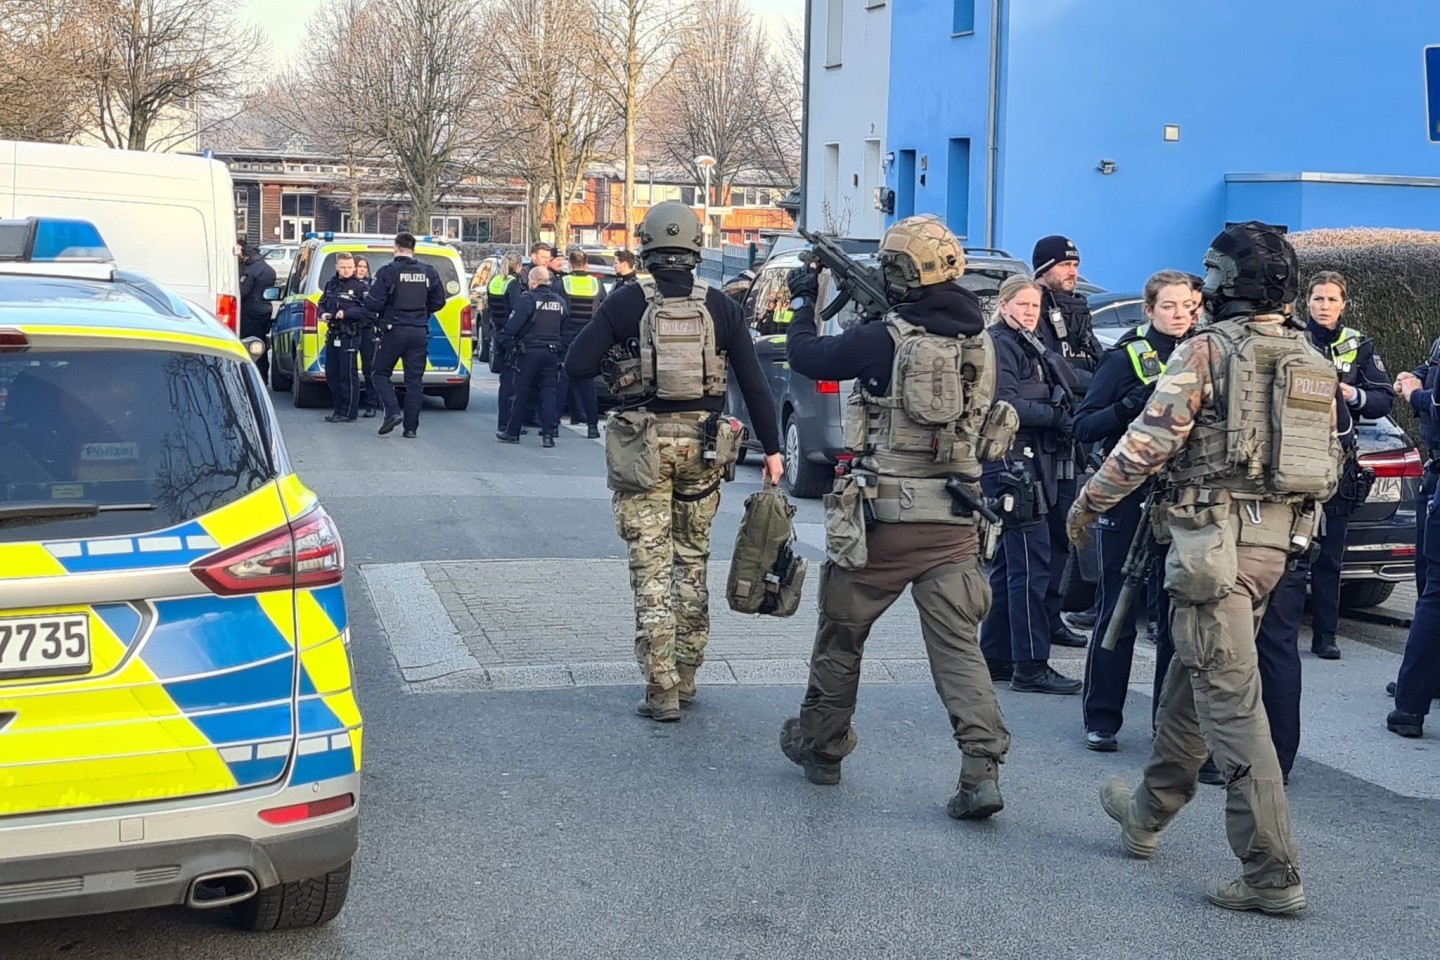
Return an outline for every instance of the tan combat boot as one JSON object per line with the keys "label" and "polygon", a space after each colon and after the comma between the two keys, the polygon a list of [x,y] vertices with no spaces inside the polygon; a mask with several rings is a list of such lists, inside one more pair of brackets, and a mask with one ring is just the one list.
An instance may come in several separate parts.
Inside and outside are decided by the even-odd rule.
{"label": "tan combat boot", "polygon": [[1302,887],[1298,882],[1290,886],[1275,888],[1268,887],[1260,888],[1250,886],[1244,879],[1213,884],[1206,898],[1213,904],[1228,909],[1242,911],[1252,910],[1274,915],[1285,915],[1303,911],[1308,904]]}
{"label": "tan combat boot", "polygon": [[960,776],[956,792],[947,805],[947,815],[958,820],[976,820],[985,819],[1003,810],[1004,804],[998,785],[998,762],[991,758],[971,756],[967,754],[963,756]]}
{"label": "tan combat boot", "polygon": [[677,663],[677,669],[679,676],[678,693],[679,703],[682,708],[687,708],[693,705],[697,696],[696,674],[699,668],[698,664]]}
{"label": "tan combat boot", "polygon": [[1101,792],[1101,804],[1106,813],[1122,827],[1122,844],[1127,854],[1136,859],[1150,859],[1158,846],[1159,833],[1140,827],[1135,812],[1132,789],[1120,779],[1116,778],[1109,781]]}
{"label": "tan combat boot", "polygon": [[681,720],[681,715],[678,686],[663,688],[657,684],[647,684],[645,689],[646,697],[635,707],[638,715],[660,722],[674,722]]}

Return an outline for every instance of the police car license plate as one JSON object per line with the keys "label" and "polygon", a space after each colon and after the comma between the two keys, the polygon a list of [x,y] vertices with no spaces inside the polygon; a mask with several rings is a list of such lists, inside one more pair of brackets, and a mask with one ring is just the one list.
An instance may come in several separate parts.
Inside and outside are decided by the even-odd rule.
{"label": "police car license plate", "polygon": [[80,613],[36,617],[0,618],[0,679],[18,676],[44,676],[88,672],[91,666],[91,650],[88,615]]}
{"label": "police car license plate", "polygon": [[1401,490],[1401,480],[1397,478],[1377,478],[1366,501],[1372,503],[1399,503]]}

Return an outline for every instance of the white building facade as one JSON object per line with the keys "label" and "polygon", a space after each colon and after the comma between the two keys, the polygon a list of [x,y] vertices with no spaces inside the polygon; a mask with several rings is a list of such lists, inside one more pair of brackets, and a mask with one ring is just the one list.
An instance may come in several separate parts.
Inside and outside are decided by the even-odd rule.
{"label": "white building facade", "polygon": [[809,0],[807,128],[806,132],[805,223],[809,228],[853,237],[878,238],[884,229],[884,214],[874,205],[875,190],[885,186],[886,117],[889,87],[891,7],[897,0]]}

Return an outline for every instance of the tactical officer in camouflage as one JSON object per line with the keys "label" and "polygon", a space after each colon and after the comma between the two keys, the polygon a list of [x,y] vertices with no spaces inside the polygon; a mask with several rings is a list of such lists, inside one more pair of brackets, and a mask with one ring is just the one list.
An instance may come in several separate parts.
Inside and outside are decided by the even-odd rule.
{"label": "tactical officer in camouflage", "polygon": [[982,462],[1003,454],[1018,423],[1012,406],[995,402],[995,356],[977,296],[954,283],[966,268],[962,245],[937,217],[919,216],[900,220],[885,233],[878,252],[892,311],[831,338],[816,335],[817,275],[810,266],[792,272],[787,282],[794,299],[786,354],[793,370],[817,380],[855,380],[855,388],[846,408],[844,439],[855,460],[826,497],[827,559],[820,576],[819,619],[807,690],[798,716],[782,724],[781,750],[816,784],[838,784],[842,760],[858,743],[850,722],[856,706],[863,646],[873,624],[909,586],[918,609],[934,681],[963,755],[959,783],[947,811],[955,819],[985,819],[1004,808],[997,777],[1010,741],[978,643],[978,629],[992,599],[981,565],[981,518],[975,511]]}
{"label": "tactical officer in camouflage", "polygon": [[1334,366],[1310,347],[1290,316],[1300,286],[1295,253],[1281,233],[1263,224],[1251,222],[1226,228],[1206,253],[1206,292],[1215,304],[1213,323],[1174,351],[1143,410],[1078,496],[1067,525],[1072,542],[1083,543],[1088,525],[1169,464],[1169,486],[1160,540],[1171,543],[1164,563],[1175,655],[1165,677],[1151,760],[1137,791],[1114,779],[1102,790],[1102,807],[1120,824],[1126,853],[1143,860],[1154,854],[1161,830],[1193,796],[1208,749],[1225,778],[1227,830],[1233,851],[1243,865],[1244,877],[1211,887],[1209,901],[1229,909],[1288,914],[1306,907],[1281,771],[1262,702],[1255,639],[1256,624],[1292,553],[1309,549],[1318,527],[1321,506],[1339,483],[1340,451],[1335,432],[1337,378]]}
{"label": "tactical officer in camouflage", "polygon": [[[624,370],[609,386],[623,407],[608,418],[606,429],[607,482],[612,490],[618,533],[627,542],[636,613],[636,656],[646,680],[646,696],[637,707],[638,714],[659,721],[676,721],[697,696],[695,683],[709,635],[707,572],[711,524],[720,503],[719,488],[727,463],[710,441],[720,439],[728,367],[733,371],[765,455],[765,482],[777,483],[783,472],[774,402],[737,303],[693,277],[701,249],[701,228],[695,213],[679,202],[664,202],[651,207],[639,229],[640,257],[652,278],[615,288],[576,337],[564,361],[567,374],[576,381]],[[738,455],[738,438],[731,438],[729,456]]]}

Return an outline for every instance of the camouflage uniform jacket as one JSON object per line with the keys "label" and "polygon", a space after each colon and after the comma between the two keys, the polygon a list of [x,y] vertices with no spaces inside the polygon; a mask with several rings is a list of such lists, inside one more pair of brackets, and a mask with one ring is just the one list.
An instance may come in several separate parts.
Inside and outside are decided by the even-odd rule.
{"label": "camouflage uniform jacket", "polygon": [[[1158,473],[1185,445],[1203,409],[1214,406],[1215,379],[1224,375],[1225,348],[1216,337],[1202,330],[1175,349],[1146,406],[1117,443],[1099,470],[1085,486],[1083,496],[1086,507],[1095,512],[1106,512],[1143,484],[1146,479]],[[1283,317],[1278,314],[1264,314],[1250,318],[1264,336],[1267,325],[1274,324],[1274,335],[1279,335]]]}

